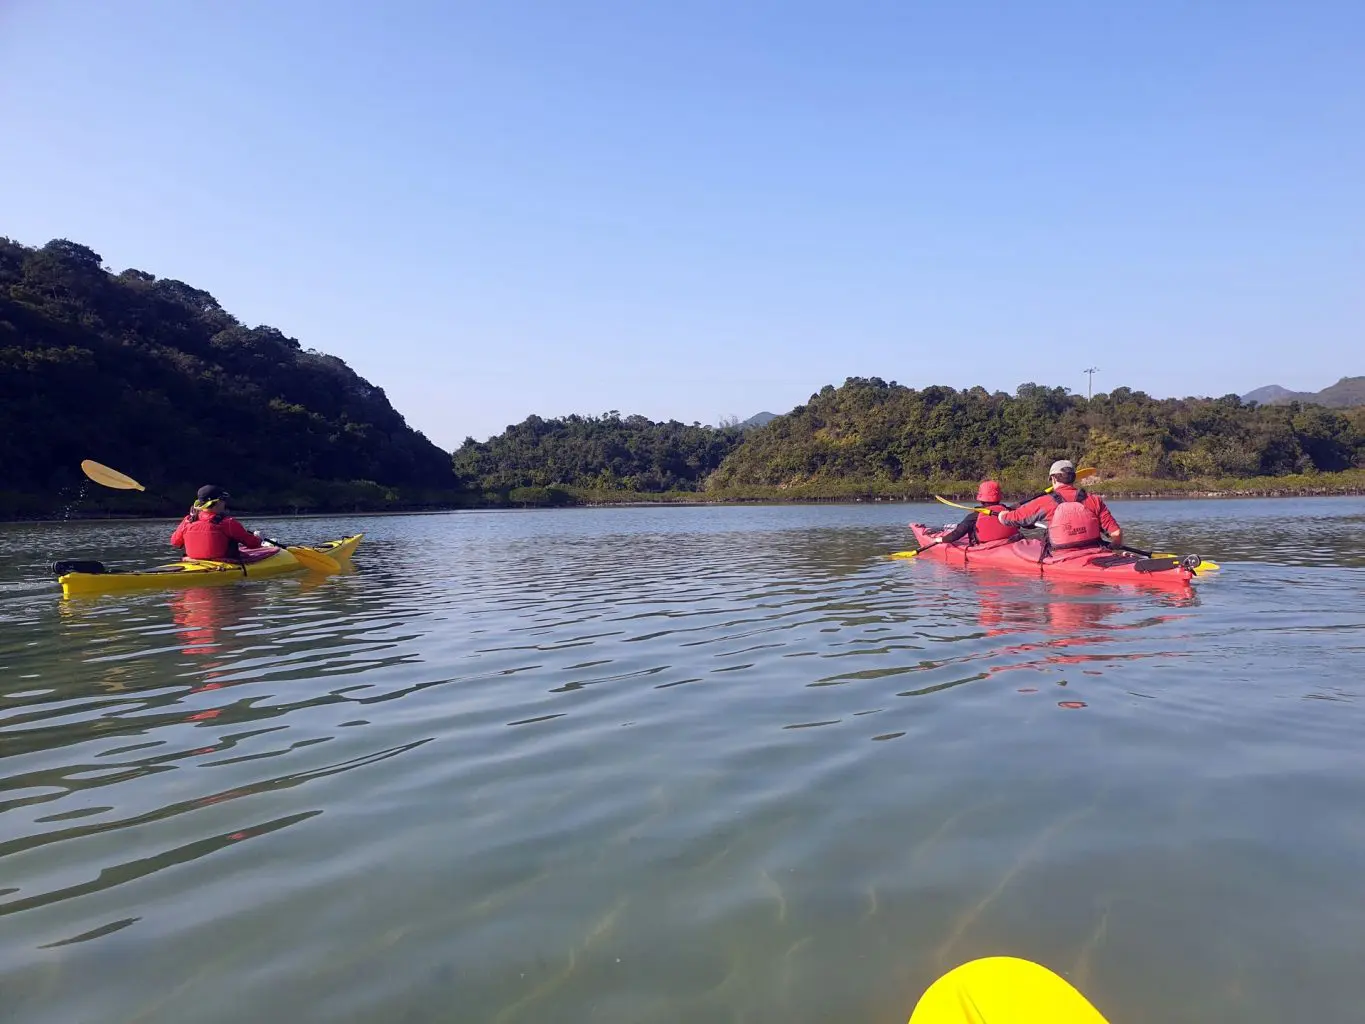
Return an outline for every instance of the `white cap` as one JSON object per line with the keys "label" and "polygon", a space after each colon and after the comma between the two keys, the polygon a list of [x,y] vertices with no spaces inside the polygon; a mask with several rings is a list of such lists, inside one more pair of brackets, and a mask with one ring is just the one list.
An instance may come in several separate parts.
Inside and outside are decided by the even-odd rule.
{"label": "white cap", "polygon": [[1057,476],[1068,472],[1074,472],[1075,468],[1074,463],[1069,460],[1058,460],[1052,464],[1049,472],[1049,476]]}

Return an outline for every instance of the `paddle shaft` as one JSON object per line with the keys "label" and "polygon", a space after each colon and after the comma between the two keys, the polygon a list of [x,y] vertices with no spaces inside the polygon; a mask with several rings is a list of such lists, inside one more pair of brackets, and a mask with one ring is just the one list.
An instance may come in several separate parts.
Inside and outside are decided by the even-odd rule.
{"label": "paddle shaft", "polygon": [[1113,549],[1139,555],[1148,558],[1154,557],[1153,552],[1119,544],[1108,543],[1107,546]]}
{"label": "paddle shaft", "polygon": [[[968,511],[974,511],[980,514],[990,515],[997,514],[994,510],[985,508],[968,506],[953,502],[936,494],[934,498],[942,504]],[[1076,471],[1075,480],[1085,479],[1096,474],[1097,470],[1091,467],[1085,467]],[[1052,493],[1055,485],[1051,485],[1043,492],[1027,500],[1030,501]]]}

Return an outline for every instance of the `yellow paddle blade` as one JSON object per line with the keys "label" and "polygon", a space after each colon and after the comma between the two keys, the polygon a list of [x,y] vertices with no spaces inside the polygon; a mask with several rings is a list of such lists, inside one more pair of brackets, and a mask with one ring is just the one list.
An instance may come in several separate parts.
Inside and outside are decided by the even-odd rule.
{"label": "yellow paddle blade", "polygon": [[965,963],[941,977],[923,994],[908,1024],[1107,1024],[1105,1018],[1071,985],[1049,970],[1030,961],[1009,957],[989,957]]}
{"label": "yellow paddle blade", "polygon": [[[1083,480],[1095,475],[1099,471],[1093,467],[1084,467],[1076,470],[1075,475],[1076,480]],[[1045,494],[1052,493],[1054,488],[1053,485],[1049,485],[1044,492]]]}
{"label": "yellow paddle blade", "polygon": [[89,479],[103,486],[115,489],[144,491],[143,485],[129,477],[97,462],[88,459],[81,462],[81,469]]}
{"label": "yellow paddle blade", "polygon": [[[946,505],[957,508],[972,511],[984,512],[984,514],[993,514],[979,508],[958,504],[950,501],[938,495],[934,495],[936,500]],[[1080,480],[1088,478],[1095,475],[1098,471],[1095,467],[1084,467],[1076,470],[1076,480]],[[1052,492],[1053,486],[1048,486],[1043,493],[1047,494]]]}
{"label": "yellow paddle blade", "polygon": [[300,546],[290,546],[285,549],[297,559],[304,567],[317,572],[337,572],[341,571],[341,565],[329,555],[311,548]]}
{"label": "yellow paddle blade", "polygon": [[909,550],[907,551],[901,551],[890,554],[889,557],[893,559],[909,559],[914,557],[921,552],[918,550]]}

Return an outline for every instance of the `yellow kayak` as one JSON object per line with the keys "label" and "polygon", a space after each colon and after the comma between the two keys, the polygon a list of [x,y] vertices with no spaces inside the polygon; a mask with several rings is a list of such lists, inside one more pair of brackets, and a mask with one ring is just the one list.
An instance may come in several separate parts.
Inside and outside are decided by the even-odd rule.
{"label": "yellow kayak", "polygon": [[908,1024],[1107,1024],[1105,1018],[1071,985],[1048,969],[1030,961],[1009,957],[989,957],[968,962],[943,975],[923,994]]}
{"label": "yellow kayak", "polygon": [[[199,560],[182,560],[142,570],[128,571],[106,571],[99,562],[59,562],[55,565],[64,598],[142,590],[218,584],[303,571],[301,563],[286,549],[267,546],[245,553],[243,562]],[[362,540],[363,533],[314,546],[313,550],[324,553],[344,564]]]}

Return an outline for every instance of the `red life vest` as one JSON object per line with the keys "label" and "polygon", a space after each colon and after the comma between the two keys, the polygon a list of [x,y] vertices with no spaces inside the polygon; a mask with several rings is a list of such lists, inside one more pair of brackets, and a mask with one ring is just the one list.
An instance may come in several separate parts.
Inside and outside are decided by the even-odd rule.
{"label": "red life vest", "polygon": [[1048,542],[1052,551],[1096,545],[1101,542],[1101,525],[1098,515],[1083,503],[1088,496],[1084,490],[1078,489],[1074,500],[1068,500],[1054,490],[1052,496],[1058,507],[1048,522]]}
{"label": "red life vest", "polygon": [[237,542],[232,539],[223,523],[225,516],[221,514],[208,515],[200,511],[193,511],[185,517],[183,539],[186,558],[201,560],[221,560],[238,557]]}
{"label": "red life vest", "polygon": [[[998,515],[988,515],[983,513],[977,515],[974,525],[975,543],[984,543],[1009,539],[1018,535],[1019,531],[1017,527],[1006,525],[999,520]],[[997,513],[1006,509],[1005,505],[997,502],[981,506],[985,508]]]}

